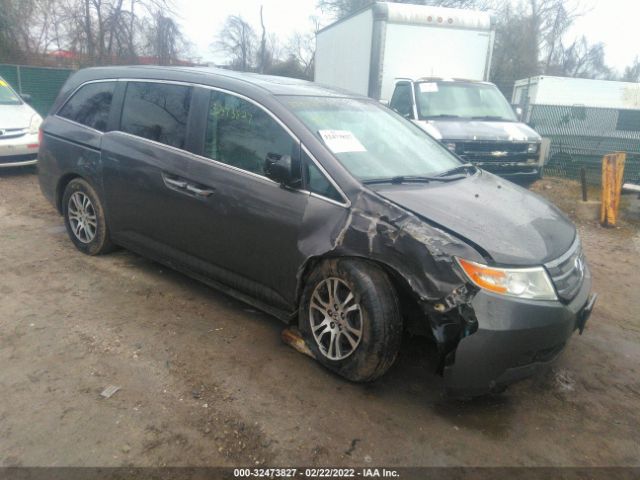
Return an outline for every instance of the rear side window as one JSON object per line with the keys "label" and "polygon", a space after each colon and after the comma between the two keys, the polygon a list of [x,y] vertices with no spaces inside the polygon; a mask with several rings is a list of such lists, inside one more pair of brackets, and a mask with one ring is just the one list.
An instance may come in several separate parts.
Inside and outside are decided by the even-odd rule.
{"label": "rear side window", "polygon": [[127,86],[119,130],[141,137],[179,148],[185,148],[187,124],[192,89],[188,86],[142,82],[130,82]]}
{"label": "rear side window", "polygon": [[62,117],[103,132],[107,129],[109,114],[116,82],[98,82],[85,85],[78,90],[66,103],[57,114]]}
{"label": "rear side window", "polygon": [[212,92],[210,101],[205,146],[205,155],[216,160],[256,174],[264,175],[264,167],[267,154],[282,155],[289,155],[295,160],[298,156],[299,147],[296,141],[266,112],[254,104],[236,96],[219,92]]}

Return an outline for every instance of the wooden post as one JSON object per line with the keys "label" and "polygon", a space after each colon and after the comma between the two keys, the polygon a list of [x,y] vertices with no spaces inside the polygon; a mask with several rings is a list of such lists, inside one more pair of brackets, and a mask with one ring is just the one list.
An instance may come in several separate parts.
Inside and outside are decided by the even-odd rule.
{"label": "wooden post", "polygon": [[615,226],[617,219],[618,211],[620,200],[626,153],[622,152],[615,152],[617,153],[608,154],[603,157],[602,166],[602,183],[601,210],[600,221],[603,226]]}
{"label": "wooden post", "polygon": [[580,172],[581,181],[582,197],[582,201],[585,202],[588,200],[587,191],[586,175],[586,171],[585,167],[581,167]]}

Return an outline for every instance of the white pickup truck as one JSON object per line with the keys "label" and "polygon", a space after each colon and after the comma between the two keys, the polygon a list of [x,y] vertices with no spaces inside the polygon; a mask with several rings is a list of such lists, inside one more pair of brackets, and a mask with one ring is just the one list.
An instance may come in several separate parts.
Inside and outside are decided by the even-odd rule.
{"label": "white pickup truck", "polygon": [[320,30],[317,35],[314,81],[355,92],[382,101],[418,125],[462,158],[497,174],[514,179],[521,178],[527,181],[540,177],[544,166],[540,136],[529,127],[519,122],[510,105],[496,86],[488,82],[494,38],[494,25],[488,12],[395,3],[377,2]]}

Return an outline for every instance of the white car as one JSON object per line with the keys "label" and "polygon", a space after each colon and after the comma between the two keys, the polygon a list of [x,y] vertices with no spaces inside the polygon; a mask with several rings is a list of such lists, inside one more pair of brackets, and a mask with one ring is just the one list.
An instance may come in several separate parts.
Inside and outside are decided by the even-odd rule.
{"label": "white car", "polygon": [[42,122],[42,117],[30,106],[25,102],[25,98],[16,93],[5,80],[0,77],[0,168],[31,165],[36,164],[39,147],[39,128]]}

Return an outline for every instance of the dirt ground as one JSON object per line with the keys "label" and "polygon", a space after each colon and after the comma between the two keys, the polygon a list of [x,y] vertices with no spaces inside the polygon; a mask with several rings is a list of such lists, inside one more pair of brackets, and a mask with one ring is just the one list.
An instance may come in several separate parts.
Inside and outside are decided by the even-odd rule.
{"label": "dirt ground", "polygon": [[[124,250],[102,257],[87,257],[77,252],[67,237],[60,217],[41,195],[33,171],[0,171],[0,466],[162,466],[167,465],[376,466],[565,466],[640,465],[640,236],[637,224],[625,223],[621,228],[601,229],[594,220],[578,222],[600,300],[583,336],[575,335],[558,362],[545,373],[513,386],[504,394],[464,403],[443,399],[441,379],[429,372],[433,367],[424,342],[409,339],[398,362],[386,376],[372,385],[351,384],[280,342],[281,322],[185,277]],[[570,212],[579,187],[572,183],[545,179],[532,187]],[[122,387],[110,399],[103,399],[99,394],[108,384]]]}

